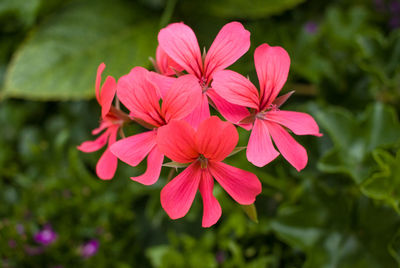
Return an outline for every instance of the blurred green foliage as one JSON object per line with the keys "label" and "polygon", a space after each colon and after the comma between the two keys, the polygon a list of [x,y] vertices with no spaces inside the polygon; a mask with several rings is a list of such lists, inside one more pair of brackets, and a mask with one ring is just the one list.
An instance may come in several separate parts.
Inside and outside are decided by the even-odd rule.
{"label": "blurred green foliage", "polygon": [[[400,263],[400,121],[400,30],[392,26],[394,1],[341,0],[329,1],[275,0],[257,1],[217,0],[213,1],[143,0],[94,1],[72,0],[1,0],[0,8],[0,112],[0,267],[7,267],[207,267],[326,267],[355,268],[398,267]],[[84,154],[76,150],[76,145],[91,138],[90,131],[97,126],[100,112],[96,101],[81,101],[94,95],[94,78],[97,65],[104,60],[107,66],[106,73],[117,76],[127,73],[134,65],[149,66],[148,57],[154,57],[158,30],[168,22],[183,21],[194,29],[201,46],[208,47],[221,27],[231,20],[240,20],[252,34],[250,51],[232,67],[257,82],[252,59],[254,48],[263,43],[283,46],[290,54],[292,62],[289,80],[283,91],[297,90],[283,109],[308,112],[316,118],[324,134],[322,138],[296,137],[308,149],[309,161],[307,168],[299,173],[280,157],[264,168],[257,168],[246,162],[244,150],[229,158],[227,162],[256,173],[264,187],[253,208],[242,209],[217,185],[214,193],[223,207],[223,216],[213,228],[201,229],[202,206],[198,196],[188,216],[172,222],[160,207],[159,191],[165,185],[169,170],[165,168],[159,181],[149,188],[131,181],[128,177],[140,174],[146,167],[133,168],[120,162],[116,176],[112,181],[101,181],[95,176],[94,167],[101,153]],[[32,236],[46,224],[50,224],[59,237],[39,254],[31,253],[40,248]],[[99,252],[89,259],[82,259],[78,247],[91,239],[100,240]],[[246,146],[248,133],[240,129],[240,146]],[[141,131],[136,125],[131,131]]]}

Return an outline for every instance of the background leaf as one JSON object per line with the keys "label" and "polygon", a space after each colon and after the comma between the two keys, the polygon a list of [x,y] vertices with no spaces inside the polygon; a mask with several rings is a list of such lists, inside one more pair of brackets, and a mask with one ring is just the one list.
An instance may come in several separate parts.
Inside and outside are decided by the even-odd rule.
{"label": "background leaf", "polygon": [[41,25],[20,48],[13,60],[7,72],[3,95],[7,97],[16,97],[45,100],[61,100],[86,98],[94,96],[93,88],[96,68],[101,62],[105,62],[107,66],[106,73],[116,76],[128,73],[134,65],[148,65],[148,57],[155,53],[157,22],[152,15],[143,10],[139,6],[123,1],[115,1],[111,4],[107,1],[75,1],[55,14]]}

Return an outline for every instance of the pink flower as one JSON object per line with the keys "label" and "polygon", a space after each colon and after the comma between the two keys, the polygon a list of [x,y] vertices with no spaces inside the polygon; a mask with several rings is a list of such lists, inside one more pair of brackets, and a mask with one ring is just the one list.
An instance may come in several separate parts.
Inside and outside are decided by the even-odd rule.
{"label": "pink flower", "polygon": [[114,78],[110,76],[107,77],[100,91],[101,75],[105,67],[105,63],[101,63],[98,68],[97,72],[95,89],[96,91],[96,98],[102,109],[101,114],[101,121],[100,126],[92,131],[92,135],[96,135],[105,130],[95,141],[86,141],[77,147],[80,150],[87,153],[96,151],[105,146],[108,141],[108,146],[99,160],[96,166],[96,172],[98,177],[104,180],[112,179],[115,173],[117,166],[117,159],[111,152],[109,148],[112,144],[116,142],[118,129],[121,127],[125,120],[129,120],[123,113],[111,106],[116,90],[116,82]]}
{"label": "pink flower", "polygon": [[202,92],[202,100],[199,106],[186,119],[196,128],[202,121],[210,116],[210,112],[208,104],[208,96],[222,115],[230,121],[236,123],[245,117],[249,115],[248,111],[243,107],[228,102],[220,96],[209,86],[215,72],[222,70],[233,64],[237,60],[250,48],[250,33],[238,22],[232,22],[225,25],[220,31],[206,54],[202,57],[196,36],[190,27],[182,23],[174,23],[161,30],[158,36],[159,46],[169,57],[190,74],[195,75],[200,83]]}
{"label": "pink flower", "polygon": [[158,128],[167,124],[173,119],[181,119],[187,116],[198,105],[201,98],[201,91],[196,79],[193,75],[185,75],[175,79],[169,90],[165,94],[160,108],[159,102],[162,94],[161,89],[154,77],[152,73],[141,67],[134,67],[130,73],[120,78],[118,82],[117,96],[130,111],[133,119],[149,129],[149,131],[120,140],[111,146],[112,153],[120,159],[132,166],[137,166],[147,155],[147,170],[143,175],[136,177],[132,177],[131,179],[146,185],[154,184],[158,179],[161,169],[164,156],[158,149],[156,145],[157,129]]}
{"label": "pink flower", "polygon": [[260,85],[260,91],[246,78],[235,72],[228,70],[219,71],[214,75],[213,88],[222,96],[227,100],[235,104],[245,106],[252,109],[252,115],[245,119],[246,123],[254,123],[247,149],[247,157],[250,162],[259,167],[264,166],[274,159],[279,155],[272,144],[271,137],[279,151],[287,161],[299,171],[306,166],[308,159],[306,150],[298,143],[292,137],[285,128],[290,129],[295,135],[310,135],[321,136],[318,126],[313,118],[308,114],[297,112],[278,110],[279,106],[285,102],[291,93],[282,96],[278,98],[277,97],[287,78],[290,64],[290,59],[288,54],[282,47],[271,47],[267,44],[263,44],[257,48],[254,55],[255,65]]}
{"label": "pink flower", "polygon": [[161,192],[161,203],[163,208],[172,219],[177,219],[183,217],[189,210],[198,189],[203,199],[203,214],[202,227],[209,227],[216,223],[221,215],[221,208],[218,201],[213,195],[214,177],[234,200],[241,204],[246,205],[254,203],[256,196],[261,193],[261,184],[257,177],[251,173],[226,164],[222,162],[232,151],[235,147],[238,141],[238,134],[234,126],[230,123],[221,121],[218,117],[212,116],[201,123],[196,132],[187,122],[180,120],[175,120],[158,130],[157,143],[160,151],[172,160],[181,163],[191,163],[187,168],[165,186]]}

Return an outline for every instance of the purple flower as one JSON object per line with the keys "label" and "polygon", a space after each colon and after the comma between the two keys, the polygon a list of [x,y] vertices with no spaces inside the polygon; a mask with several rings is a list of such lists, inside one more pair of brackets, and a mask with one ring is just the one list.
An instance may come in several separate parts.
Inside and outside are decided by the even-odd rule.
{"label": "purple flower", "polygon": [[16,226],[16,230],[19,235],[23,235],[25,233],[25,229],[23,225],[24,224],[17,224]]}
{"label": "purple flower", "polygon": [[310,34],[315,34],[318,30],[318,24],[316,22],[312,21],[308,21],[304,26],[305,31]]}
{"label": "purple flower", "polygon": [[8,242],[9,247],[13,249],[16,248],[17,244],[18,243],[14,240],[12,239],[11,238]]}
{"label": "purple flower", "polygon": [[34,235],[34,240],[38,243],[44,245],[48,245],[52,243],[57,239],[57,235],[49,225],[46,225],[45,227]]}
{"label": "purple flower", "polygon": [[99,246],[99,244],[98,240],[90,240],[90,241],[82,245],[80,249],[80,253],[83,258],[88,258],[96,254],[98,250]]}

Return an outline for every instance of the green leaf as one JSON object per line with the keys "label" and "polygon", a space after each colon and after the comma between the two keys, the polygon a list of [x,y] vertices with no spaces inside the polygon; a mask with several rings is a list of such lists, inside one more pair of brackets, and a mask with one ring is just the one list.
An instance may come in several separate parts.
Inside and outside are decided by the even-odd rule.
{"label": "green leaf", "polygon": [[63,100],[89,98],[94,96],[94,85],[96,70],[101,61],[107,64],[106,73],[118,77],[129,72],[135,65],[145,65],[149,63],[148,59],[155,51],[157,28],[157,20],[152,16],[137,6],[121,0],[111,2],[103,0],[104,1],[76,1],[71,3],[44,22],[17,51],[7,71],[3,95],[7,97],[16,97],[40,100]]}
{"label": "green leaf", "polygon": [[393,258],[393,253],[388,250],[389,245],[393,244],[392,239],[398,230],[399,218],[391,209],[377,206],[370,200],[362,196],[353,196],[349,192],[338,189],[329,189],[315,183],[307,186],[305,192],[298,203],[280,207],[276,218],[271,220],[271,226],[276,235],[291,246],[299,248],[305,252],[307,257],[303,267],[319,267],[323,268],[328,267],[355,268],[396,267],[400,263]]}
{"label": "green leaf", "polygon": [[311,113],[313,114],[323,130],[322,132],[326,132],[332,140],[334,145],[330,150],[325,153],[319,163],[319,167],[322,171],[330,173],[345,173],[351,176],[358,184],[367,178],[371,167],[370,155],[376,148],[389,146],[394,144],[400,140],[400,124],[395,111],[392,107],[383,105],[382,103],[375,103],[367,108],[365,112],[357,117],[353,115],[346,110],[341,108],[321,108],[315,105],[310,106]]}
{"label": "green leaf", "polygon": [[379,167],[379,170],[376,172],[361,185],[361,189],[364,194],[374,199],[381,200],[392,206],[399,214],[400,212],[400,149],[397,153],[395,157],[389,153],[383,150],[377,150],[373,152],[373,156]]}
{"label": "green leaf", "polygon": [[247,215],[253,222],[258,223],[257,209],[256,208],[254,204],[255,203],[248,205],[243,205],[241,206]]}

